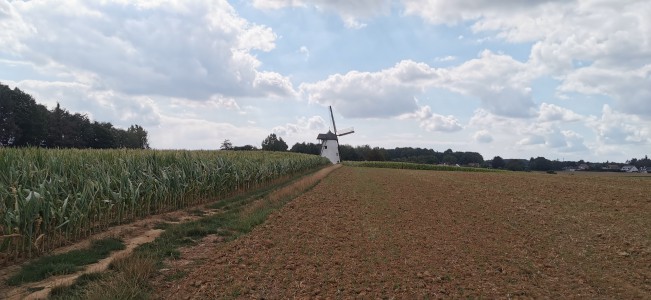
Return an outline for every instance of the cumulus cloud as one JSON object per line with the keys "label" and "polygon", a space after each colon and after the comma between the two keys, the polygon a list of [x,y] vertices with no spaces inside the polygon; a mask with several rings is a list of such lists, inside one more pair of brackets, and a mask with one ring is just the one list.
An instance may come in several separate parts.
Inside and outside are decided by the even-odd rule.
{"label": "cumulus cloud", "polygon": [[319,9],[335,13],[339,15],[346,26],[350,28],[358,29],[367,26],[361,20],[388,13],[391,7],[391,0],[362,0],[352,1],[340,0],[336,1],[328,0],[314,0],[310,1],[306,0],[253,0],[254,7],[261,9],[280,9],[286,7],[304,7],[311,5]]}
{"label": "cumulus cloud", "polygon": [[166,149],[218,149],[223,141],[228,139],[235,145],[253,144],[255,146],[259,147],[263,137],[269,133],[264,129],[252,126],[235,126],[231,124],[193,118],[181,118],[163,115],[161,118],[161,125],[148,129],[150,144],[153,148]]}
{"label": "cumulus cloud", "polygon": [[331,75],[325,80],[314,83],[304,83],[299,87],[311,102],[336,106],[338,111],[348,117],[389,117],[411,112],[417,108],[414,97],[429,88],[444,88],[461,94],[479,98],[482,102],[482,106],[495,114],[514,117],[531,117],[536,112],[531,95],[530,83],[533,78],[527,71],[526,65],[515,60],[511,56],[495,54],[490,51],[483,51],[479,58],[468,61],[458,66],[446,68],[433,68],[426,64],[407,60],[402,61],[390,68],[375,72],[367,72],[351,71],[343,75],[339,74]]}
{"label": "cumulus cloud", "polygon": [[327,128],[326,121],[319,116],[313,116],[309,118],[302,117],[298,119],[296,123],[288,123],[282,126],[278,126],[274,127],[272,131],[277,134],[283,136],[290,136],[303,133],[312,133],[316,132],[321,131]]}
{"label": "cumulus cloud", "polygon": [[561,107],[557,105],[545,103],[541,103],[539,110],[538,120],[542,122],[551,122],[555,121],[572,122],[579,121],[585,119],[584,117],[566,108]]}
{"label": "cumulus cloud", "polygon": [[584,142],[584,138],[576,132],[569,130],[564,130],[560,131],[555,131],[547,136],[546,141],[546,145],[557,150],[557,151],[566,153],[587,151],[588,149]]}
{"label": "cumulus cloud", "polygon": [[608,145],[638,145],[651,144],[651,122],[647,119],[643,119],[636,115],[619,112],[614,110],[608,105],[604,105],[601,117],[590,121],[589,124],[597,135],[598,142]]}
{"label": "cumulus cloud", "polygon": [[443,62],[447,62],[456,60],[457,58],[458,57],[454,56],[448,55],[450,56],[440,57],[435,58],[435,61]]}
{"label": "cumulus cloud", "polygon": [[60,82],[50,82],[31,80],[27,80],[14,83],[6,83],[27,91],[41,103],[53,109],[58,102],[62,107],[71,111],[85,114],[94,121],[106,122],[110,120],[115,126],[126,127],[135,123],[145,127],[149,127],[159,125],[161,116],[158,106],[149,96],[130,96],[110,90],[96,90],[91,86],[80,83]]}
{"label": "cumulus cloud", "polygon": [[[403,0],[405,14],[418,16],[433,24],[454,24],[469,22],[473,31],[513,43],[533,42],[528,65],[530,74],[550,74],[562,81],[561,92],[575,91],[581,93],[606,95],[617,100],[617,108],[627,113],[651,116],[651,106],[645,105],[651,98],[651,83],[649,74],[651,53],[651,2],[642,0],[624,1],[564,1],[550,0],[526,1],[502,0],[498,1],[470,0],[457,1],[435,0]],[[507,90],[505,95],[522,96],[522,91],[511,93]]]}
{"label": "cumulus cloud", "polygon": [[569,74],[559,88],[560,92],[577,92],[585,94],[597,94],[609,96],[616,100],[617,107],[626,113],[633,114],[642,115],[651,117],[651,105],[649,105],[651,98],[651,63],[638,68],[632,69],[609,69],[594,67],[588,67],[577,70]]}
{"label": "cumulus cloud", "polygon": [[299,53],[303,55],[306,61],[308,60],[310,56],[310,52],[308,48],[305,46],[301,46],[298,51]]}
{"label": "cumulus cloud", "polygon": [[446,80],[437,83],[438,86],[467,95],[479,98],[486,109],[499,115],[514,117],[531,117],[535,111],[530,85],[535,75],[531,73],[526,64],[518,61],[507,55],[497,54],[485,49],[479,57],[465,62],[459,66],[448,69]]}
{"label": "cumulus cloud", "polygon": [[457,1],[435,0],[402,0],[405,7],[405,14],[418,16],[433,24],[456,24],[463,21],[474,20],[496,16],[512,14],[516,12],[525,12],[530,11],[547,3],[558,2],[563,2],[558,0],[541,0],[529,1],[507,0],[492,1],[490,0],[465,0]]}
{"label": "cumulus cloud", "polygon": [[398,117],[398,119],[412,119],[416,120],[420,123],[420,127],[426,131],[453,132],[458,131],[464,129],[459,122],[455,117],[451,115],[445,116],[433,113],[432,112],[431,107],[426,105],[427,106],[420,107],[416,112],[404,114]]}
{"label": "cumulus cloud", "polygon": [[417,107],[414,95],[422,92],[424,88],[423,82],[429,80],[433,76],[431,68],[425,64],[421,64],[411,61],[402,61],[391,68],[376,72],[366,72],[352,71],[342,75],[338,74],[332,75],[325,80],[314,83],[307,83],[301,84],[300,89],[307,97],[310,102],[334,106],[339,113],[346,117],[359,118],[390,117],[414,111]]}
{"label": "cumulus cloud", "polygon": [[477,131],[473,136],[473,138],[476,142],[480,143],[485,144],[491,143],[493,140],[493,138],[489,132],[490,131],[484,130],[479,130],[481,131]]}
{"label": "cumulus cloud", "polygon": [[[2,2],[3,11],[9,11],[13,17],[9,20],[22,20],[30,30],[24,31],[15,37],[21,47],[13,52],[23,60],[64,70],[68,78],[102,78],[95,81],[95,85],[127,94],[138,95],[156,95],[194,99],[206,99],[217,91],[228,97],[242,96],[257,97],[295,97],[295,92],[289,79],[277,73],[261,70],[261,63],[255,56],[255,51],[268,52],[275,48],[276,34],[268,27],[251,23],[239,16],[225,0],[215,1],[162,1],[133,3],[115,0],[96,2],[24,1]],[[0,28],[11,25],[0,19]]]}
{"label": "cumulus cloud", "polygon": [[239,111],[241,109],[235,99],[231,97],[225,97],[222,95],[217,94],[210,96],[208,100],[202,101],[193,100],[180,98],[175,98],[171,99],[171,105],[173,108],[178,107],[190,108],[195,109],[204,109],[211,108],[233,110]]}
{"label": "cumulus cloud", "polygon": [[518,145],[536,145],[545,144],[545,138],[542,136],[533,134],[522,139],[518,142]]}
{"label": "cumulus cloud", "polygon": [[19,53],[24,47],[20,40],[20,36],[31,35],[35,33],[35,29],[24,21],[18,12],[16,11],[11,3],[5,0],[0,0],[0,53],[13,54]]}

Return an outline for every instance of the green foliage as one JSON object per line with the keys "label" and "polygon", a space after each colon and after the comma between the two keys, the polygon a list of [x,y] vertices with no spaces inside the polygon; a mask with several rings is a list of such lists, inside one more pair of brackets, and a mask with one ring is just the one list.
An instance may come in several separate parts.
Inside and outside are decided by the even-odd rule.
{"label": "green foliage", "polygon": [[[303,153],[307,154],[320,155],[321,147],[321,145],[313,143],[308,143],[302,142],[304,143],[298,143],[294,144],[290,150],[290,152]],[[341,153],[341,148],[340,151]]]}
{"label": "green foliage", "polygon": [[87,274],[83,274],[76,279],[73,285],[69,286],[61,286],[55,287],[51,290],[49,299],[54,300],[85,299],[87,298],[85,294],[86,289],[89,284],[102,280],[106,280],[111,275],[108,273],[89,273]]}
{"label": "green foliage", "polygon": [[[289,194],[273,201],[269,200],[269,195],[275,190],[290,184],[293,180],[288,180],[283,184],[271,186],[228,198],[220,201],[208,207],[214,209],[222,209],[223,213],[205,216],[198,220],[179,224],[170,224],[162,234],[155,241],[136,247],[137,254],[160,259],[180,257],[179,247],[195,244],[200,239],[210,234],[217,234],[232,239],[249,232],[256,226],[264,222],[269,214],[281,207],[297,195]],[[313,187],[316,183],[306,186],[302,190],[297,191],[298,194]],[[306,173],[294,175],[295,179]]]}
{"label": "green foliage", "polygon": [[524,171],[526,167],[525,166],[524,160],[518,159],[508,159],[510,160],[506,161],[505,166],[506,169],[512,171]]}
{"label": "green foliage", "polygon": [[230,140],[228,139],[227,139],[223,141],[220,147],[220,150],[233,150],[233,146]]}
{"label": "green foliage", "polygon": [[7,280],[7,284],[12,285],[17,285],[28,282],[34,282],[39,281],[51,276],[74,273],[82,266],[95,263],[109,255],[111,251],[121,250],[125,248],[124,244],[121,240],[113,238],[94,241],[89,249],[75,250],[65,253],[57,255],[43,257],[26,265],[21,268],[20,272],[11,277]]}
{"label": "green foliage", "polygon": [[273,133],[263,140],[262,145],[262,150],[269,151],[285,151],[288,149],[288,145],[286,143],[283,139],[276,136],[277,135]]}
{"label": "green foliage", "polygon": [[407,147],[390,149],[386,149],[379,147],[371,147],[367,145],[353,147],[349,145],[340,145],[339,150],[342,161],[385,161],[406,162],[426,164],[435,164],[442,162],[449,164],[458,164],[466,166],[480,166],[484,161],[482,155],[476,152],[455,152],[449,149],[444,152],[439,152],[429,149]]}
{"label": "green foliage", "polygon": [[503,159],[499,156],[495,156],[492,161],[492,167],[496,169],[500,169],[504,167],[505,165],[505,163]]}
{"label": "green foliage", "polygon": [[258,150],[255,146],[249,145],[245,145],[243,146],[235,146],[234,145],[233,150],[238,151],[251,151]]}
{"label": "green foliage", "polygon": [[121,148],[144,149],[149,148],[147,133],[140,125],[132,125],[126,130],[116,128],[110,123],[91,122],[87,116],[78,113],[72,114],[58,105],[52,111],[48,111],[46,107],[37,103],[31,96],[16,88],[12,90],[7,86],[0,84],[0,146],[25,147],[29,146],[55,148]]}
{"label": "green foliage", "polygon": [[329,164],[328,160],[319,156],[291,153],[263,152],[195,151],[102,150],[52,149],[30,148],[26,149],[0,148],[0,237],[0,257],[7,260],[29,257],[67,242],[76,240],[113,225],[126,222],[149,215],[177,209],[228,196],[241,191],[270,184],[277,179],[320,167]]}

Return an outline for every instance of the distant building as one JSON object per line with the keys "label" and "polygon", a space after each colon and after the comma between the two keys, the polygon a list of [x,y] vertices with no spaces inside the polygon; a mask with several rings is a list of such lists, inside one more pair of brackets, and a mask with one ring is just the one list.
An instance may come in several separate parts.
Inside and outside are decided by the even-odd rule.
{"label": "distant building", "polygon": [[626,165],[621,168],[621,171],[626,172],[639,172],[638,168],[632,165]]}
{"label": "distant building", "polygon": [[585,164],[581,164],[578,166],[578,170],[585,171],[590,169],[590,166],[584,163]]}

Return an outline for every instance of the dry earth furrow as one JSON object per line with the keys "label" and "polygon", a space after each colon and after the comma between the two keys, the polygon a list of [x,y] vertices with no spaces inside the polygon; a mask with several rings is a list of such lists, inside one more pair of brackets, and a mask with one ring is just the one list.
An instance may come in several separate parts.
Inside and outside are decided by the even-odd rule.
{"label": "dry earth furrow", "polygon": [[292,297],[327,298],[424,298],[473,297],[496,298],[649,298],[651,291],[651,208],[651,177],[593,176],[585,175],[518,173],[472,173],[377,169],[343,167],[334,172],[313,189],[288,204],[249,234],[229,243],[216,243],[206,248],[202,263],[168,289],[159,289],[160,298],[189,298],[202,299],[231,297],[281,299]]}

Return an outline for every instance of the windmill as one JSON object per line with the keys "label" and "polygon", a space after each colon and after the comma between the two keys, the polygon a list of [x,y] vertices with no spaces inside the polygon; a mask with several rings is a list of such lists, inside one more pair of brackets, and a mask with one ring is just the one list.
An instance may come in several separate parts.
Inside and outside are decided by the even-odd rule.
{"label": "windmill", "polygon": [[353,127],[342,130],[339,134],[337,131],[331,105],[330,108],[330,114],[332,122],[334,133],[329,130],[327,133],[318,134],[317,139],[321,141],[321,156],[328,158],[333,164],[340,163],[338,137],[354,133]]}

